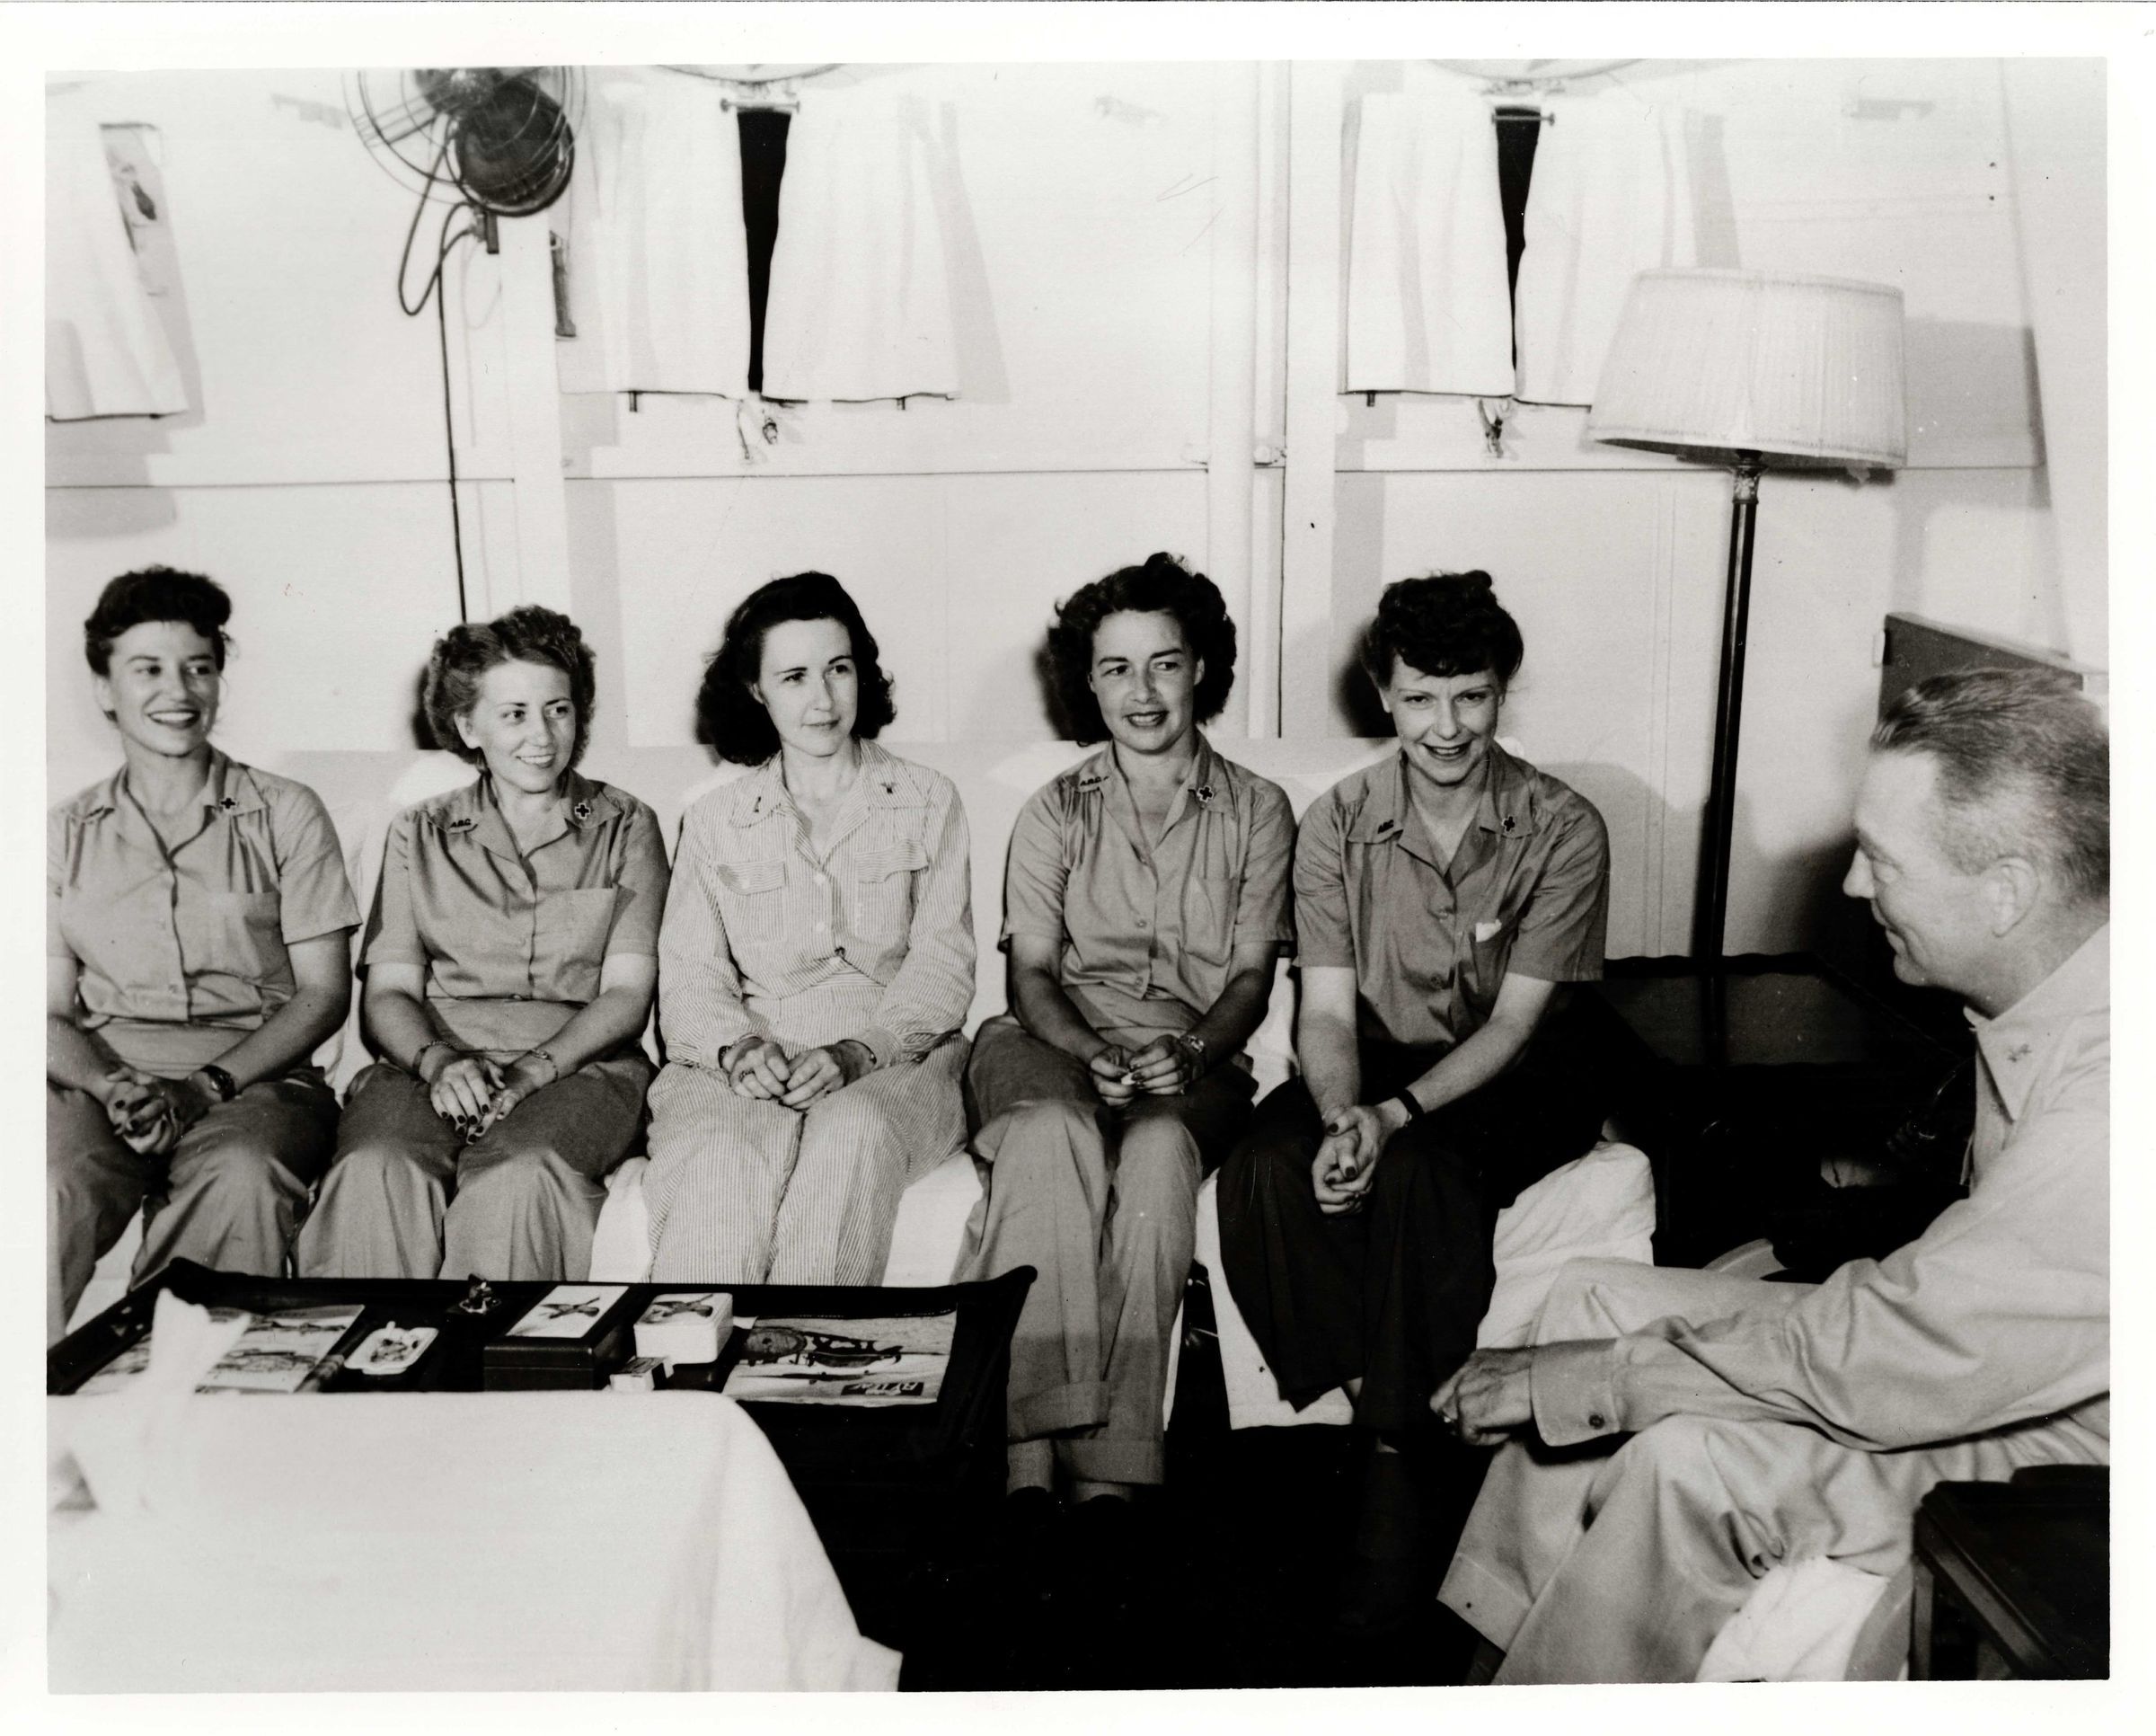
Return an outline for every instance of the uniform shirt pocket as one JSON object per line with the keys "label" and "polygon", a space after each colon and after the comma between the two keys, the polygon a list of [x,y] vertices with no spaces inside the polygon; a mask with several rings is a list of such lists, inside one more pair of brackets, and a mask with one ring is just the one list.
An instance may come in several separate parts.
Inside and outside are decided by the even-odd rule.
{"label": "uniform shirt pocket", "polygon": [[540,998],[588,1004],[598,995],[601,968],[620,892],[614,887],[554,891],[542,897],[537,912],[533,977],[535,994]]}
{"label": "uniform shirt pocket", "polygon": [[772,959],[773,949],[782,948],[788,938],[787,864],[783,858],[771,857],[739,863],[722,863],[716,864],[720,906],[729,944],[738,957]]}
{"label": "uniform shirt pocket", "polygon": [[888,942],[902,939],[908,930],[913,909],[914,873],[928,866],[927,850],[917,837],[900,837],[862,851],[856,859],[853,877],[856,932],[866,938]]}
{"label": "uniform shirt pocket", "polygon": [[1229,872],[1209,873],[1200,871],[1190,873],[1184,881],[1181,906],[1183,918],[1180,943],[1184,952],[1215,965],[1224,965],[1230,957],[1240,889],[1238,878]]}

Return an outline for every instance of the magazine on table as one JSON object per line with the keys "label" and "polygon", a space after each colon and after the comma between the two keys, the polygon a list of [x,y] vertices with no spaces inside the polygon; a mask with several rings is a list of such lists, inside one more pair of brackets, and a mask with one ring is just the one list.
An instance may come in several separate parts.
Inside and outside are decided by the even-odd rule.
{"label": "magazine on table", "polygon": [[[210,1318],[219,1322],[247,1318],[251,1324],[197,1385],[197,1393],[294,1393],[361,1315],[362,1305],[349,1305],[286,1309],[261,1315],[226,1306],[209,1309]],[[78,1395],[93,1395],[122,1389],[149,1367],[153,1335],[146,1332],[76,1389]]]}
{"label": "magazine on table", "polygon": [[949,1360],[956,1317],[954,1311],[928,1315],[842,1318],[801,1315],[764,1316],[741,1332],[742,1354],[723,1386],[724,1394],[741,1400],[844,1404],[859,1407],[933,1404],[939,1395]]}

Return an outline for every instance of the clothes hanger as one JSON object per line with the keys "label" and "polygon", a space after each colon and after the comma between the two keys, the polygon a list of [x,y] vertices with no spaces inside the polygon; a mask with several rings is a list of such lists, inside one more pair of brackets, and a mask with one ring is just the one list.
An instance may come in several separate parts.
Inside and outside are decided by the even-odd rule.
{"label": "clothes hanger", "polygon": [[802,84],[842,69],[841,63],[831,63],[765,75],[726,72],[701,66],[672,65],[661,68],[725,87],[730,93],[722,98],[722,106],[729,111],[798,113],[800,106],[800,88]]}

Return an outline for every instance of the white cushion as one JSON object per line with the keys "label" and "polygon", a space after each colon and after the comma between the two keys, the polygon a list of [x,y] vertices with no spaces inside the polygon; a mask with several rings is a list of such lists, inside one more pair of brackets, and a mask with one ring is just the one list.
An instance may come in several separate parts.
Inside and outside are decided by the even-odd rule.
{"label": "white cushion", "polygon": [[1811,1681],[1878,1678],[1891,1672],[1879,1667],[1897,1648],[1868,1646],[1863,1651],[1886,1657],[1860,1656],[1860,1643],[1894,1581],[1831,1559],[1816,1557],[1774,1564],[1715,1637],[1694,1676],[1700,1681]]}
{"label": "white cushion", "polygon": [[[1524,1345],[1558,1269],[1568,1259],[1589,1255],[1651,1263],[1655,1209],[1652,1171],[1645,1156],[1630,1146],[1604,1142],[1534,1183],[1498,1214],[1492,1237],[1497,1275],[1493,1297],[1478,1333],[1479,1348]],[[1208,1271],[1231,1428],[1351,1422],[1352,1405],[1344,1391],[1334,1389],[1298,1413],[1279,1396],[1275,1380],[1229,1289],[1221,1263],[1216,1177],[1206,1180],[1198,1195],[1194,1257]]]}
{"label": "white cushion", "polygon": [[1493,1233],[1496,1286],[1476,1337],[1479,1349],[1524,1346],[1559,1268],[1574,1257],[1597,1257],[1651,1263],[1656,1215],[1653,1174],[1647,1156],[1632,1146],[1605,1142],[1533,1183],[1498,1214]]}
{"label": "white cushion", "polygon": [[[969,1155],[960,1150],[916,1180],[902,1195],[882,1284],[936,1287],[951,1281],[969,1216],[984,1191]],[[625,1160],[606,1179],[607,1196],[594,1233],[589,1276],[593,1282],[635,1283],[647,1280],[650,1271],[649,1212],[643,1187],[649,1160],[641,1155]]]}

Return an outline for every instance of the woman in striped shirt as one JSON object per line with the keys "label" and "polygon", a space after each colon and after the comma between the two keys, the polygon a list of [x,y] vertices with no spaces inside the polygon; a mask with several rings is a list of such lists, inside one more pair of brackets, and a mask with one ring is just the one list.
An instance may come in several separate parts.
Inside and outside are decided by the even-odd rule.
{"label": "woman in striped shirt", "polygon": [[660,938],[660,1023],[668,1061],[650,1091],[649,1199],[655,1279],[664,1281],[871,1283],[881,1275],[899,1199],[910,1179],[946,1157],[964,1138],[959,1032],[975,988],[968,840],[963,810],[948,778],[888,754],[872,740],[895,714],[874,639],[845,589],[829,575],[809,571],[766,583],[736,609],[698,695],[703,734],[723,757],[755,769],[694,803],[686,814]]}

